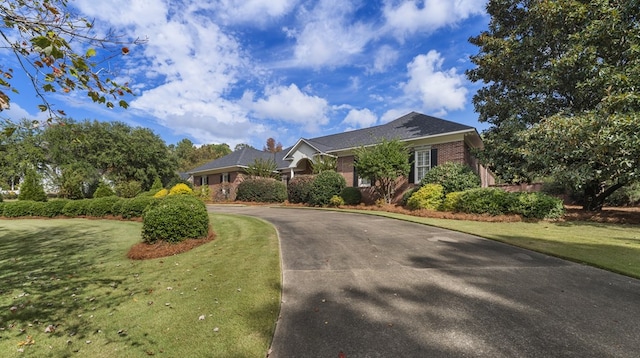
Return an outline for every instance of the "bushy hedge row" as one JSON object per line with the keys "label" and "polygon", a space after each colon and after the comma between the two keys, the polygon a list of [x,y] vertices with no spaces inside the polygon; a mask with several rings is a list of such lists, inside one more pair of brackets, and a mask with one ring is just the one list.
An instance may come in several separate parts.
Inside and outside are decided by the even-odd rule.
{"label": "bushy hedge row", "polygon": [[245,180],[239,184],[237,189],[236,200],[254,202],[264,202],[273,203],[284,202],[287,198],[287,188],[285,184],[278,180],[270,178],[252,178]]}
{"label": "bushy hedge row", "polygon": [[143,218],[142,239],[148,243],[154,243],[160,240],[170,242],[179,242],[189,238],[196,239],[206,237],[209,229],[209,219],[206,206],[202,201],[190,195],[169,195],[162,199],[153,201],[144,211]]}
{"label": "bushy hedge row", "polygon": [[3,202],[0,206],[0,216],[9,217],[51,217],[62,216],[73,217],[84,216],[99,217],[112,216],[121,217],[127,219],[141,217],[144,210],[150,203],[157,199],[150,197],[120,198],[113,196],[94,199],[82,199],[78,200],[58,199],[45,202],[26,200],[22,200],[10,202]]}

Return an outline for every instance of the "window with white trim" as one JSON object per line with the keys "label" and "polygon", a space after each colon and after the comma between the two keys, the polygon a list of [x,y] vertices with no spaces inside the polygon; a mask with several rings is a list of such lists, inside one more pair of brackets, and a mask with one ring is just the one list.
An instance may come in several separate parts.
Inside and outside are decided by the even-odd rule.
{"label": "window with white trim", "polygon": [[365,178],[358,176],[358,182],[357,180],[358,186],[359,187],[369,187],[371,186],[371,182],[370,179],[366,178]]}
{"label": "window with white trim", "polygon": [[203,175],[201,178],[201,185],[208,185],[208,175]]}
{"label": "window with white trim", "polygon": [[414,159],[415,173],[415,183],[419,183],[424,177],[430,168],[431,164],[431,160],[430,155],[431,147],[419,147],[415,149]]}
{"label": "window with white trim", "polygon": [[229,174],[228,172],[226,173],[222,173],[222,181],[220,182],[224,183],[228,183],[229,181]]}

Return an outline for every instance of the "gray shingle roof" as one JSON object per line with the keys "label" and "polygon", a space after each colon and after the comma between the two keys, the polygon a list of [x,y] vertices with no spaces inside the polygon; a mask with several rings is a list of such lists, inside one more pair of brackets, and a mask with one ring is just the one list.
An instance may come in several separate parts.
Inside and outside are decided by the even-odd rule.
{"label": "gray shingle roof", "polygon": [[[189,173],[193,173],[222,168],[242,166],[246,167],[257,159],[267,160],[275,158],[274,157],[273,153],[262,151],[249,147],[243,147],[243,148],[233,152],[225,156],[207,163],[201,166],[188,171]],[[283,160],[284,153],[289,150],[287,147],[286,151],[282,151],[276,154],[275,159],[278,168],[287,167],[288,163]]]}

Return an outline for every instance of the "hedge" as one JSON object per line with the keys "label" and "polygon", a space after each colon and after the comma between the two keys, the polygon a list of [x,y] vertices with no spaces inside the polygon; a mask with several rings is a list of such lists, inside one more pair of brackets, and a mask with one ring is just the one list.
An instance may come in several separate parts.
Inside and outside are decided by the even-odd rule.
{"label": "hedge", "polygon": [[309,203],[309,194],[311,190],[315,176],[311,175],[297,175],[289,181],[287,188],[288,194],[288,199],[290,203]]}
{"label": "hedge", "polygon": [[346,186],[346,181],[342,175],[332,170],[327,170],[317,175],[314,180],[312,186],[309,196],[309,204],[315,206],[325,206],[329,204],[331,199],[334,195],[339,195]]}
{"label": "hedge", "polygon": [[346,205],[357,205],[361,203],[362,199],[362,194],[360,190],[358,188],[354,187],[346,187],[341,191],[340,196],[344,201],[345,206]]}
{"label": "hedge", "polygon": [[407,206],[412,210],[422,209],[433,210],[438,210],[442,204],[444,197],[444,190],[442,185],[438,184],[427,184],[423,186],[410,197],[407,202]]}
{"label": "hedge", "polygon": [[425,175],[419,185],[423,186],[427,184],[439,184],[443,186],[444,193],[445,195],[451,192],[464,191],[475,188],[479,188],[481,185],[481,179],[468,165],[452,162],[448,162],[431,168]]}
{"label": "hedge", "polygon": [[[119,215],[126,219],[140,217],[142,216],[145,209],[152,203],[158,199],[152,197],[146,196],[140,196],[135,198],[125,199],[122,204],[119,212],[114,212],[114,214]],[[116,202],[114,205],[118,205]]]}
{"label": "hedge", "polygon": [[115,203],[123,199],[114,196],[105,196],[107,197],[102,197],[91,200],[91,201],[87,209],[87,215],[95,217],[102,217],[108,215],[114,215],[113,208]]}
{"label": "hedge", "polygon": [[154,243],[160,240],[174,243],[190,238],[196,239],[206,237],[209,230],[209,219],[206,206],[201,200],[189,195],[171,195],[159,200],[156,200],[150,204],[144,212],[143,219],[142,238],[145,243]]}
{"label": "hedge", "polygon": [[88,209],[91,203],[92,199],[81,199],[79,200],[69,200],[63,208],[62,213],[66,216],[70,217],[83,216],[87,215]]}
{"label": "hedge", "polygon": [[270,178],[253,178],[251,179],[246,179],[238,185],[237,191],[236,200],[240,201],[257,202],[284,202],[287,198],[287,189],[285,184],[278,180]]}

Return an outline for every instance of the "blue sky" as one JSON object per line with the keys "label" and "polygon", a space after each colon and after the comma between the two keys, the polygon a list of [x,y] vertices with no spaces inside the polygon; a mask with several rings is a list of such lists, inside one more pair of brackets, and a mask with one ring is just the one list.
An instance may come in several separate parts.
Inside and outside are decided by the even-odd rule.
{"label": "blue sky", "polygon": [[[232,148],[239,143],[248,143],[261,149],[269,136],[288,146],[301,137],[308,138],[385,123],[413,110],[473,126],[482,131],[487,125],[478,123],[471,100],[479,85],[470,83],[463,73],[472,65],[467,57],[478,52],[467,40],[486,28],[488,19],[484,9],[486,0],[432,0],[412,1],[390,0],[313,0],[223,0],[213,1],[191,0],[112,0],[108,1],[74,0],[71,4],[82,16],[95,20],[97,32],[113,28],[133,38],[148,38],[147,44],[132,46],[129,56],[103,64],[116,73],[120,82],[129,82],[137,96],[128,98],[131,108],[109,110],[88,100],[82,93],[50,96],[49,101],[76,120],[90,119],[122,121],[130,125],[150,128],[170,144],[187,137],[197,144],[212,143],[228,143]],[[19,95],[12,95],[12,108],[0,114],[11,119],[38,118],[37,101],[25,78],[16,75],[13,83],[21,90]],[[6,53],[0,52],[0,61],[9,61]]]}

